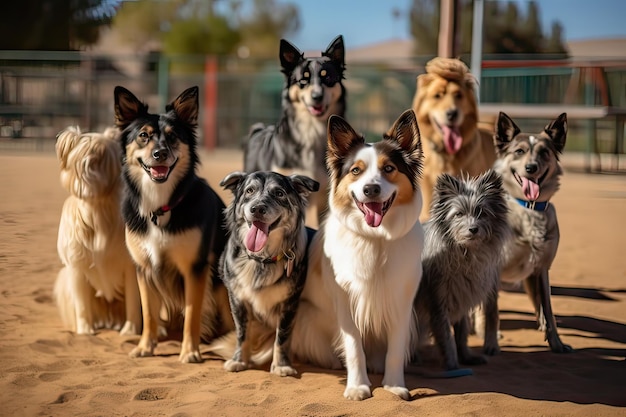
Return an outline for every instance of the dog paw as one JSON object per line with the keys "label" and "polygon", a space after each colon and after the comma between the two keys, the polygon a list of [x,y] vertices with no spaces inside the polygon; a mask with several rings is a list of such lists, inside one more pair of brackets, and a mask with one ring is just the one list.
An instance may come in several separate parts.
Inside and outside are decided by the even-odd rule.
{"label": "dog paw", "polygon": [[202,363],[203,361],[201,354],[198,350],[194,350],[196,351],[185,352],[181,352],[179,356],[179,361],[182,363]]}
{"label": "dog paw", "polygon": [[346,387],[344,393],[344,397],[350,400],[359,401],[372,397],[371,391],[369,386],[365,385],[360,385],[356,386]]}
{"label": "dog paw", "polygon": [[411,396],[409,391],[407,388],[398,386],[393,386],[385,385],[383,388],[388,391],[398,396],[402,399],[405,400],[409,400]]}
{"label": "dog paw", "polygon": [[232,360],[227,360],[224,364],[224,369],[229,372],[239,372],[247,369],[248,365],[245,363],[240,361],[236,361],[231,359]]}
{"label": "dog paw", "polygon": [[134,358],[145,357],[149,357],[153,356],[153,349],[151,348],[145,348],[141,346],[137,346],[129,353],[129,357]]}
{"label": "dog paw", "polygon": [[485,344],[483,347],[483,353],[489,356],[494,356],[500,354],[500,349],[499,345],[496,343],[494,344]]}
{"label": "dog paw", "polygon": [[130,321],[126,321],[119,333],[123,336],[127,336],[138,335],[139,333],[139,329],[135,324]]}
{"label": "dog paw", "polygon": [[96,333],[94,327],[88,324],[89,323],[83,322],[84,323],[79,322],[78,324],[77,322],[76,334],[81,335],[93,335]]}
{"label": "dog paw", "polygon": [[554,345],[550,345],[551,351],[555,353],[570,353],[574,352],[574,349],[569,345],[561,343],[559,343]]}
{"label": "dog paw", "polygon": [[461,363],[465,364],[466,365],[479,365],[486,364],[487,360],[484,356],[480,355],[469,355],[467,356],[466,356],[461,359]]}
{"label": "dog paw", "polygon": [[276,375],[283,377],[288,376],[292,376],[297,375],[297,371],[292,367],[287,365],[283,365],[281,366],[272,364],[270,370],[270,372]]}

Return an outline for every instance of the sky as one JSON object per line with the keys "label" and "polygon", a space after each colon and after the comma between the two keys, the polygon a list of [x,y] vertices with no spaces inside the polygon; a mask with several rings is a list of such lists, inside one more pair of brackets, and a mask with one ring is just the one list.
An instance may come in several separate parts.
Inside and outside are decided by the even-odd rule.
{"label": "sky", "polygon": [[[301,25],[299,32],[287,38],[301,50],[323,50],[337,35],[342,34],[347,48],[362,46],[391,39],[410,39],[410,33],[407,15],[412,1],[408,0],[284,0],[299,6]],[[573,40],[619,37],[626,38],[626,0],[537,0],[541,19],[544,26],[544,32],[548,35],[552,21],[557,20],[561,22],[564,28],[564,40]],[[515,0],[520,6],[520,12],[526,12],[528,0]],[[394,19],[392,15],[393,8],[400,10],[403,15],[401,19]]]}

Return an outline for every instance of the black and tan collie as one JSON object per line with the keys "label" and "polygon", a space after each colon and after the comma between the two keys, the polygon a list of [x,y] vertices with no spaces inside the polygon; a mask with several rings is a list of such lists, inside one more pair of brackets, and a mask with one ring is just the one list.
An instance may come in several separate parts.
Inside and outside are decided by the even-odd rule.
{"label": "black and tan collie", "polygon": [[170,322],[183,317],[182,342],[179,360],[186,363],[202,362],[199,346],[201,338],[209,340],[233,326],[229,309],[226,290],[217,278],[216,267],[226,242],[223,212],[225,205],[206,181],[198,177],[195,171],[198,163],[196,132],[198,112],[198,87],[193,87],[184,91],[166,107],[165,112],[160,114],[149,113],[148,107],[126,89],[118,86],[114,90],[116,126],[121,129],[121,142],[123,150],[123,177],[125,184],[122,212],[126,227],[126,243],[136,266],[143,316],[143,331],[137,347],[130,352],[131,357],[152,356],[157,344],[159,313],[162,306],[166,308]]}
{"label": "black and tan collie", "polygon": [[296,47],[286,40],[281,40],[279,54],[281,69],[285,77],[285,83],[282,93],[282,113],[276,125],[255,124],[251,128],[244,155],[244,172],[263,171],[275,171],[285,175],[298,174],[305,175],[319,182],[321,192],[312,196],[311,206],[316,208],[318,221],[326,208],[327,200],[326,189],[328,182],[325,164],[326,140],[326,130],[329,117],[334,114],[344,116],[346,105],[346,90],[342,82],[345,69],[345,51],[343,37],[339,34],[319,57],[306,56]]}

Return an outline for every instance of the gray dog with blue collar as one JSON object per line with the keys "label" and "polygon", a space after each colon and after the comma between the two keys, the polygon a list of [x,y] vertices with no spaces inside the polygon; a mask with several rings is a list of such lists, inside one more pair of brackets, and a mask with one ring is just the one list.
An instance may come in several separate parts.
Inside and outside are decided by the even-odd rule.
{"label": "gray dog with blue collar", "polygon": [[567,115],[563,113],[547,125],[542,132],[535,134],[522,133],[510,117],[501,112],[496,123],[496,131],[494,138],[497,156],[494,168],[502,177],[504,190],[508,193],[507,203],[509,208],[508,221],[513,233],[513,238],[508,240],[504,248],[505,261],[501,273],[500,280],[504,283],[522,283],[534,306],[539,329],[545,332],[545,337],[552,351],[558,353],[573,352],[572,347],[562,342],[557,331],[556,322],[551,303],[551,294],[549,278],[549,270],[556,255],[560,238],[556,209],[551,200],[559,188],[562,171],[559,158],[565,146],[567,131]]}

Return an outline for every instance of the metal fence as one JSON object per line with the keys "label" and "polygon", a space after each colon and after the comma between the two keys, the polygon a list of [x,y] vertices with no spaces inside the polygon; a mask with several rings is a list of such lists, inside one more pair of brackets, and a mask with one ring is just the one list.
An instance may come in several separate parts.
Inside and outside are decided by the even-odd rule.
{"label": "metal fence", "polygon": [[[57,132],[69,125],[78,125],[84,130],[100,130],[113,123],[113,89],[117,84],[126,87],[149,105],[152,111],[159,111],[180,92],[192,85],[199,85],[201,92],[200,137],[208,147],[239,147],[250,125],[256,122],[275,123],[280,115],[280,91],[284,83],[277,62],[255,62],[237,59],[214,60],[203,56],[168,58],[157,55],[140,56],[132,55],[101,56],[75,52],[50,52],[0,51],[0,144],[21,142],[25,148],[48,149],[49,144],[39,142],[54,139]],[[495,103],[531,103],[605,105],[626,107],[626,62],[604,67],[593,65],[575,66],[570,63],[539,67],[522,63],[515,65],[492,65],[483,69],[480,90],[481,101]],[[414,68],[394,67],[392,63],[347,63],[346,80],[348,108],[347,117],[361,132],[379,137],[400,113],[411,106],[416,86],[416,76],[423,72],[423,59],[416,59]]]}

